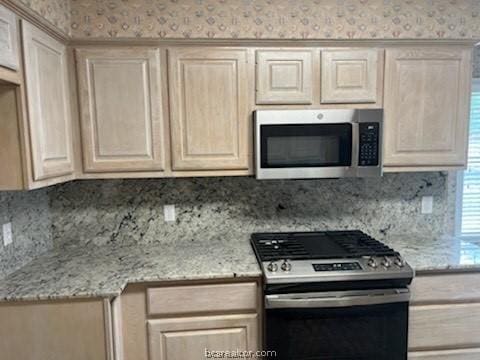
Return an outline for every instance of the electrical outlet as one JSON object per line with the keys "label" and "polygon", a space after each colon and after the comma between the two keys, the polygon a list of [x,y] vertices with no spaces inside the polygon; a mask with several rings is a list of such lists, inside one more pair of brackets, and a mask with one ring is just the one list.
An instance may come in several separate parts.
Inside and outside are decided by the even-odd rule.
{"label": "electrical outlet", "polygon": [[7,224],[3,224],[3,240],[4,246],[10,245],[13,241],[12,230],[12,224],[10,223],[5,223]]}
{"label": "electrical outlet", "polygon": [[422,198],[421,213],[424,214],[431,214],[433,210],[433,196],[423,196]]}
{"label": "electrical outlet", "polygon": [[175,215],[175,205],[164,205],[164,216],[165,222],[174,222],[176,218]]}

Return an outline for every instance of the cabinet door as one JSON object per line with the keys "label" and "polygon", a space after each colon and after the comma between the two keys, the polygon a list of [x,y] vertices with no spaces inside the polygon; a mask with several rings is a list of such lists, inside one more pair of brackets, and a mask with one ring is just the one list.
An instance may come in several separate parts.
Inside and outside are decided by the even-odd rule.
{"label": "cabinet door", "polygon": [[382,61],[383,50],[373,49],[358,50],[350,49],[342,50],[323,50],[321,54],[321,103],[373,103],[380,102],[381,93]]}
{"label": "cabinet door", "polygon": [[207,357],[206,351],[257,351],[258,321],[256,314],[227,315],[203,317],[177,318],[154,320],[148,320],[148,324],[150,355],[150,360],[182,360],[203,359]]}
{"label": "cabinet door", "polygon": [[313,78],[312,61],[313,53],[309,50],[296,50],[292,49],[287,51],[269,50],[259,50],[256,54],[256,104],[312,104],[312,84]]}
{"label": "cabinet door", "polygon": [[480,359],[480,349],[462,349],[450,350],[428,351],[412,352],[408,354],[408,359],[411,360],[476,360]]}
{"label": "cabinet door", "polygon": [[409,348],[412,351],[429,350],[435,350],[449,348],[455,348],[480,347],[480,303],[465,303],[463,304],[419,305],[410,307],[409,329]]}
{"label": "cabinet door", "polygon": [[401,167],[430,166],[462,166],[466,163],[467,131],[468,125],[471,69],[470,62],[471,54],[470,50],[461,49],[455,48],[422,48],[388,49],[386,53],[385,108],[384,129],[385,133],[384,152],[384,165]]}
{"label": "cabinet door", "polygon": [[247,51],[242,49],[171,49],[169,53],[170,110],[173,170],[235,170],[248,169],[249,165],[249,114],[247,79]]}
{"label": "cabinet door", "polygon": [[134,49],[76,49],[77,58],[84,167],[85,172],[151,171],[164,169],[164,133],[161,101],[160,58],[159,49],[143,48]]}
{"label": "cabinet door", "polygon": [[15,14],[0,4],[0,66],[8,67],[15,70],[18,68],[17,31],[17,22]]}
{"label": "cabinet door", "polygon": [[31,147],[33,166],[33,180],[40,180],[69,174],[73,173],[73,153],[70,106],[69,99],[69,87],[67,75],[67,62],[66,47],[60,43],[30,24],[23,22],[23,42],[25,61],[25,71]]}

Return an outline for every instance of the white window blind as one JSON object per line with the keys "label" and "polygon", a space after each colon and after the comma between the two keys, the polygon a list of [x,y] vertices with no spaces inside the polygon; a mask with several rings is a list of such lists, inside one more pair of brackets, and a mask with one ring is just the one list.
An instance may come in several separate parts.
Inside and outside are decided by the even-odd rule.
{"label": "white window blind", "polygon": [[471,107],[469,138],[468,161],[468,167],[463,173],[463,187],[461,182],[457,185],[461,186],[462,193],[460,221],[460,235],[465,236],[480,236],[480,79],[474,79],[472,88]]}

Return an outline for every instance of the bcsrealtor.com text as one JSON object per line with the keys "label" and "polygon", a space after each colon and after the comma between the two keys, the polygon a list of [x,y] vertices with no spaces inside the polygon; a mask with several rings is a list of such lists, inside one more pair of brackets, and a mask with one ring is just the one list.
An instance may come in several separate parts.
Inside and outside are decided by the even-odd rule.
{"label": "bcsrealtor.com text", "polygon": [[207,359],[211,358],[222,359],[246,359],[265,358],[269,358],[276,357],[276,352],[268,350],[259,351],[237,350],[227,350],[221,351],[211,350],[205,349],[204,355]]}

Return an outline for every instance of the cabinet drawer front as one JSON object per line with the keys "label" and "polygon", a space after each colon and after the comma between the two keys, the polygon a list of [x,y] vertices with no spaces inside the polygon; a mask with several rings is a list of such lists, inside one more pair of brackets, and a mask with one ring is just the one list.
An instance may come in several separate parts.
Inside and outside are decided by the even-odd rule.
{"label": "cabinet drawer front", "polygon": [[410,309],[410,316],[409,347],[411,350],[432,349],[438,348],[480,346],[480,304],[450,304],[448,305],[438,305],[412,306]]}
{"label": "cabinet drawer front", "polygon": [[0,5],[0,66],[7,67],[15,70],[18,69],[17,31],[17,22],[15,14],[11,11],[4,7],[5,6]]}
{"label": "cabinet drawer front", "polygon": [[434,303],[480,301],[480,273],[469,273],[467,274],[448,274],[416,277],[411,285],[412,303]]}
{"label": "cabinet drawer front", "polygon": [[240,284],[230,284],[208,285],[150,288],[147,291],[148,315],[163,315],[189,313],[214,312],[223,311],[244,311],[255,310],[257,306],[257,287],[256,283],[244,283]]}
{"label": "cabinet drawer front", "polygon": [[410,360],[476,360],[480,359],[480,349],[461,349],[459,350],[431,351],[415,352],[409,353],[408,358]]}

